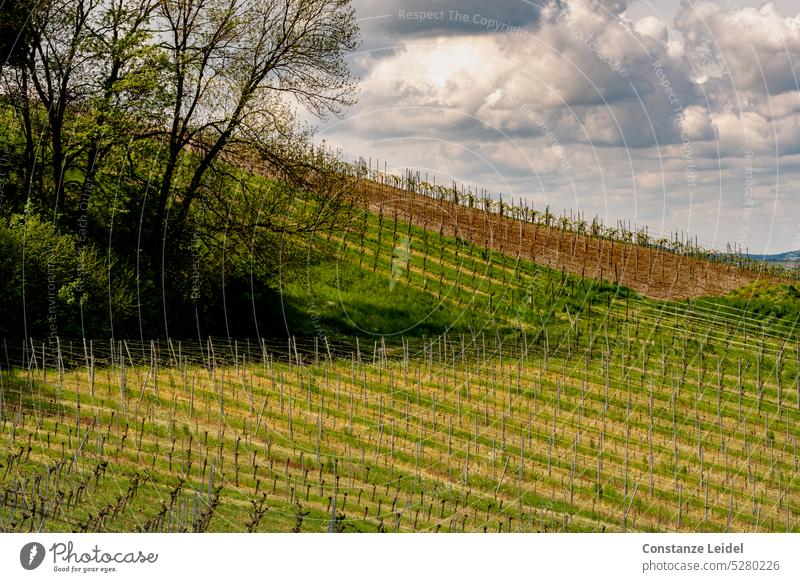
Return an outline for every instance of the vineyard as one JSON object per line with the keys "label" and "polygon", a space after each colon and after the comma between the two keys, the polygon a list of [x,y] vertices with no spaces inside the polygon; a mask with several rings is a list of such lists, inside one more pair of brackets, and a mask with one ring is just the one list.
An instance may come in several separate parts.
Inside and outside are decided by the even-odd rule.
{"label": "vineyard", "polygon": [[558,217],[549,213],[532,212],[528,221],[525,211],[514,207],[490,211],[485,204],[482,209],[464,205],[446,198],[438,199],[373,182],[365,190],[370,210],[376,213],[397,214],[401,220],[471,242],[500,253],[506,253],[574,274],[626,286],[649,297],[660,299],[682,299],[725,294],[754,281],[775,278],[773,274],[764,272],[766,265],[738,263],[735,257],[721,258],[696,247],[684,247],[677,238],[674,245],[667,239],[651,240],[642,229],[637,235],[624,229],[606,229],[581,219],[573,220],[566,216]]}
{"label": "vineyard", "polygon": [[[355,163],[342,162],[342,153],[320,149],[310,152],[311,163],[357,179],[361,196],[369,209],[376,212],[386,209],[419,226],[437,226],[438,230],[507,253],[513,253],[550,267],[626,285],[651,297],[663,299],[678,299],[726,293],[754,280],[765,279],[799,279],[800,270],[789,262],[764,262],[735,245],[727,244],[726,252],[705,248],[694,238],[681,231],[670,232],[667,236],[655,237],[648,228],[619,220],[615,226],[607,226],[597,215],[589,221],[582,212],[554,213],[548,205],[542,210],[531,207],[524,199],[504,201],[502,194],[492,196],[488,191],[454,182],[450,185],[436,184],[436,178],[406,170],[400,175],[381,170],[379,162],[361,158]],[[686,277],[674,276],[681,269],[686,270]]]}
{"label": "vineyard", "polygon": [[[788,295],[786,313],[758,314],[739,296],[671,301],[620,286],[628,277],[598,277],[540,259],[539,242],[524,246],[534,257],[509,244],[515,233],[494,237],[491,230],[446,226],[440,205],[429,212],[376,199],[366,208],[353,207],[345,229],[314,234],[305,277],[286,281],[281,290],[287,308],[307,308],[305,327],[288,340],[118,341],[7,341],[0,359],[0,531],[524,532],[701,531],[799,531],[797,428],[800,423],[800,339],[794,330],[792,286],[693,258],[694,278],[717,280],[716,267],[751,284],[741,296],[780,288]],[[674,265],[634,255],[624,262],[648,275],[662,271],[665,282],[675,278]],[[568,236],[574,243],[547,251],[570,258],[599,240]]]}

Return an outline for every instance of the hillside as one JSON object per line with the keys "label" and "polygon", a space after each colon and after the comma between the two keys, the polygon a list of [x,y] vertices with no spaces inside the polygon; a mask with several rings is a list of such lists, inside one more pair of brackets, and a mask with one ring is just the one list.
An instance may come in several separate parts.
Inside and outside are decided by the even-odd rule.
{"label": "hillside", "polygon": [[783,265],[789,268],[795,268],[800,266],[800,251],[796,250],[782,253],[765,255],[753,254],[749,255],[752,259],[770,263]]}
{"label": "hillside", "polygon": [[[780,279],[753,268],[743,268],[717,260],[720,255],[705,253],[701,257],[666,251],[650,240],[647,244],[636,244],[592,235],[590,225],[584,223],[579,229],[545,225],[492,211],[418,193],[391,185],[384,180],[365,182],[364,193],[371,211],[394,215],[417,226],[437,231],[503,253],[514,255],[551,268],[628,287],[648,297],[659,299],[681,299],[723,295],[754,281],[765,280],[776,282]],[[553,216],[551,224],[555,225],[559,219]]]}
{"label": "hillside", "polygon": [[285,282],[282,297],[299,338],[279,340],[138,343],[126,341],[5,344],[1,381],[0,530],[22,531],[798,531],[797,432],[800,421],[800,342],[795,329],[795,286],[785,286],[786,311],[765,316],[750,308],[750,299],[778,292],[766,283],[725,297],[679,302],[653,300],[620,287],[552,269],[405,222],[384,210],[375,214],[354,209],[345,230],[318,233],[304,278]]}

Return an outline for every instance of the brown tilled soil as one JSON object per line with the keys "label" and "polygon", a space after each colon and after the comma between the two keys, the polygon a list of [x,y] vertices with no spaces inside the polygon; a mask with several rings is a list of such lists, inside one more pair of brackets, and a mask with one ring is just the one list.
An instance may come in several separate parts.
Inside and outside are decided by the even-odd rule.
{"label": "brown tilled soil", "polygon": [[448,236],[456,236],[468,242],[522,258],[551,268],[590,278],[601,279],[628,287],[650,298],[680,300],[705,296],[719,296],[766,276],[759,273],[705,260],[626,243],[615,242],[551,227],[527,223],[474,208],[470,208],[384,185],[368,182],[363,191],[370,210],[389,216],[397,215],[397,219]]}

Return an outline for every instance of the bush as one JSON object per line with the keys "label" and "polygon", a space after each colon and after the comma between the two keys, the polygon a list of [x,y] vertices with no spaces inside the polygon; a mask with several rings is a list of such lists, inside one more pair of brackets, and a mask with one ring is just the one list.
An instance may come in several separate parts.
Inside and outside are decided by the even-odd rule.
{"label": "bush", "polygon": [[112,316],[116,325],[123,325],[130,320],[134,310],[134,297],[131,274],[112,259],[108,261],[101,257],[94,246],[57,231],[53,224],[35,215],[15,214],[0,223],[0,312],[0,336],[9,338],[57,336],[64,337],[104,337],[109,334]]}

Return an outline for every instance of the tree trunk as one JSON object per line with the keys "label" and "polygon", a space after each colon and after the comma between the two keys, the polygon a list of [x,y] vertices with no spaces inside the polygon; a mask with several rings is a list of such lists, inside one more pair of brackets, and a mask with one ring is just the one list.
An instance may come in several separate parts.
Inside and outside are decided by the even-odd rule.
{"label": "tree trunk", "polygon": [[64,195],[64,176],[66,169],[66,159],[63,146],[62,137],[62,120],[57,117],[51,118],[52,141],[52,159],[51,163],[53,184],[54,204],[53,210],[56,214],[59,210],[63,211]]}

